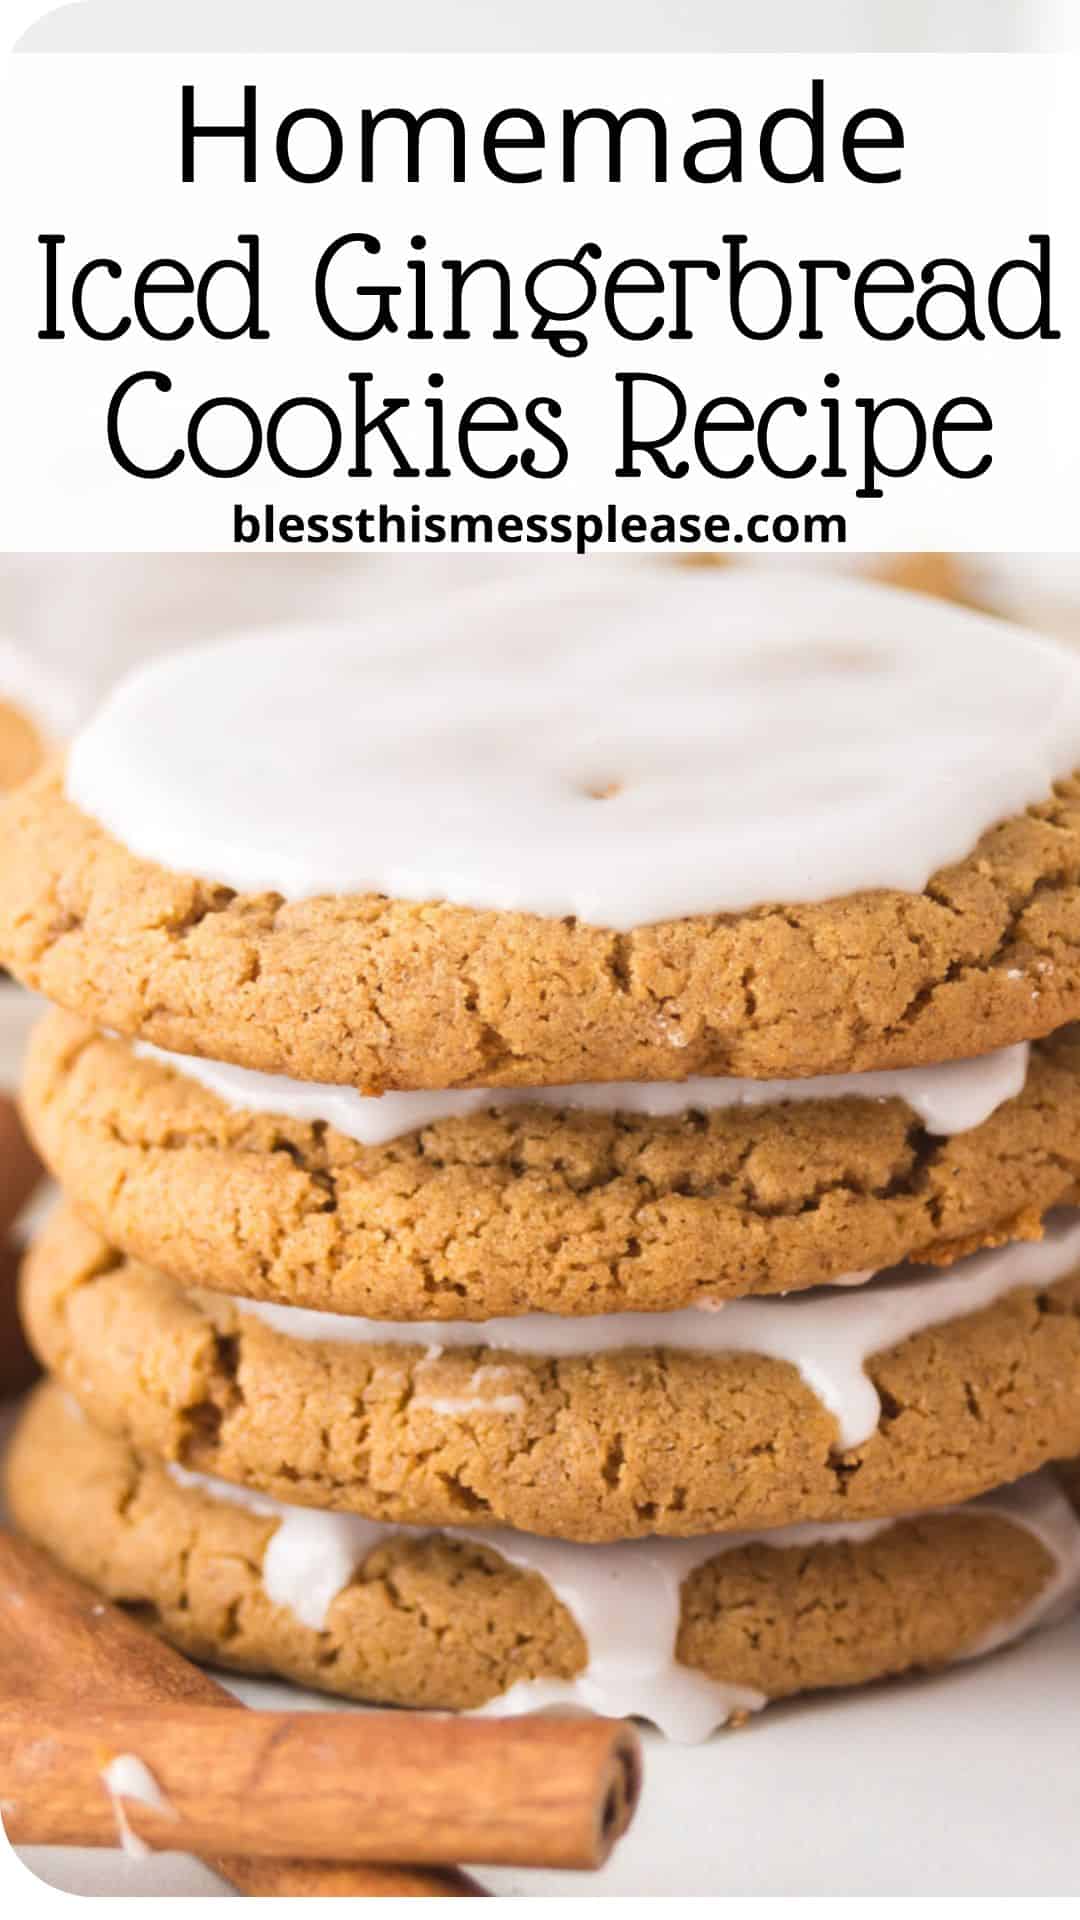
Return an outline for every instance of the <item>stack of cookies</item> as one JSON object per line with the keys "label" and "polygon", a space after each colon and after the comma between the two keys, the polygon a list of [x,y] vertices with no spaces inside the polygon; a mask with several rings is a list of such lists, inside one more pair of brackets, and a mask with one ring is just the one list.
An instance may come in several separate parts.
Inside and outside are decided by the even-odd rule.
{"label": "stack of cookies", "polygon": [[779,1697],[971,1657],[1056,1616],[1080,1595],[1080,1528],[1054,1464],[1080,1452],[1080,1126],[1080,877],[1080,663],[1048,642],[923,597],[821,573],[687,570],[641,562],[417,604],[354,629],[253,636],[164,658],[115,691],[68,757],[10,801],[0,876],[0,956],[57,1004],[36,1033],[24,1078],[25,1117],[67,1196],[25,1265],[22,1302],[30,1337],[53,1378],[27,1409],[8,1462],[9,1500],[27,1533],[193,1655],[371,1701],[502,1711],[561,1701],[639,1715],[690,1739]]}

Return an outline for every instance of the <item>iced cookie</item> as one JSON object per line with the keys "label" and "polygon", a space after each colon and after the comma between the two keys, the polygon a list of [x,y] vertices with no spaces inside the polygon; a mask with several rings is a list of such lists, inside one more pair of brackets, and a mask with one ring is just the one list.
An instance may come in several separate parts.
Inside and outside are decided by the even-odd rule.
{"label": "iced cookie", "polygon": [[931,1262],[1036,1229],[1042,1212],[1080,1192],[1080,1028],[971,1062],[822,1081],[657,1083],[368,1096],[134,1048],[55,1011],[36,1029],[27,1060],[22,1103],[39,1148],[81,1212],[116,1246],[188,1283],[297,1305],[394,1319],[487,1318],[535,1309],[568,1314],[675,1308],[741,1294],[778,1293],[860,1276],[913,1256]]}
{"label": "iced cookie", "polygon": [[373,615],[357,629],[262,634],[157,660],[116,691],[74,745],[65,773],[44,773],[11,803],[0,866],[0,954],[27,982],[96,1023],[177,1051],[366,1091],[837,1074],[956,1060],[1049,1033],[1080,1010],[1080,658],[1048,641],[931,599],[824,574],[623,565],[582,568],[545,591],[536,580]]}
{"label": "iced cookie", "polygon": [[69,1212],[48,1225],[23,1268],[23,1314],[38,1356],[98,1424],[147,1452],[297,1502],[408,1524],[507,1525],[566,1539],[601,1541],[896,1515],[963,1500],[1080,1449],[1080,1213],[1058,1215],[1042,1240],[971,1257],[943,1273],[901,1269],[862,1287],[730,1303],[721,1310],[567,1318],[539,1314],[498,1321],[395,1324],[230,1299],[216,1292],[188,1290],[117,1253]]}
{"label": "iced cookie", "polygon": [[561,1701],[650,1718],[677,1740],[699,1739],[775,1699],[814,1688],[852,1685],[989,1651],[1056,1617],[1080,1595],[1080,1528],[1063,1493],[1046,1474],[969,1506],[892,1523],[846,1524],[769,1537],[634,1544],[590,1550],[509,1533],[421,1535],[237,1496],[234,1488],[153,1465],[90,1426],[53,1387],[33,1399],[8,1456],[8,1492],[16,1522],[67,1566],[140,1614],[190,1655],[227,1667],[278,1674],[349,1697],[423,1707],[520,1711]]}

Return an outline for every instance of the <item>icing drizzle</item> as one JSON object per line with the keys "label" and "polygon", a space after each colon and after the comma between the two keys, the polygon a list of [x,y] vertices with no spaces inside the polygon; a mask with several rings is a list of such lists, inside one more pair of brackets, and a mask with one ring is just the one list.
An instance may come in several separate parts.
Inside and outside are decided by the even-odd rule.
{"label": "icing drizzle", "polygon": [[[431,1355],[458,1348],[558,1357],[637,1348],[661,1348],[708,1353],[742,1352],[763,1355],[792,1364],[837,1422],[837,1443],[843,1451],[865,1442],[878,1426],[881,1402],[866,1369],[867,1360],[921,1331],[983,1309],[1016,1288],[1048,1285],[1080,1265],[1080,1211],[1064,1210],[1049,1217],[1043,1240],[1015,1243],[967,1258],[944,1272],[897,1268],[863,1286],[825,1288],[775,1299],[751,1298],[668,1312],[605,1314],[573,1318],[538,1313],[481,1321],[410,1323],[381,1321],[250,1300],[233,1300],[235,1308],[292,1338],[426,1347]],[[476,1399],[475,1410],[496,1411],[491,1401]]]}
{"label": "icing drizzle", "polygon": [[[600,1546],[567,1543],[504,1530],[443,1529],[446,1537],[485,1546],[517,1568],[541,1575],[574,1619],[587,1646],[587,1665],[573,1681],[543,1679],[518,1683],[479,1710],[487,1714],[505,1714],[571,1705],[617,1716],[635,1715],[652,1721],[672,1742],[697,1743],[738,1713],[760,1710],[766,1697],[749,1687],[719,1682],[676,1661],[681,1587],[693,1570],[722,1554],[752,1543],[777,1548],[870,1540],[899,1522],[881,1521],[800,1525],[759,1533],[734,1533],[687,1540],[657,1539]],[[378,1545],[394,1538],[428,1536],[434,1529],[387,1526],[352,1515],[293,1507],[227,1482],[172,1465],[167,1471],[179,1483],[278,1522],[263,1557],[262,1578],[267,1597],[314,1631],[324,1631],[331,1604]],[[1000,1624],[959,1657],[985,1653],[1060,1615],[1080,1594],[1080,1524],[1052,1476],[1045,1472],[953,1511],[994,1512],[1034,1534],[1054,1562],[1054,1573],[1032,1604]]]}
{"label": "icing drizzle", "polygon": [[133,1801],[149,1807],[171,1818],[176,1818],[176,1810],[163,1794],[152,1772],[137,1755],[125,1753],[117,1755],[102,1769],[100,1777],[111,1802],[121,1848],[130,1859],[143,1859],[151,1856],[152,1848],[132,1830],[123,1802]]}
{"label": "icing drizzle", "polygon": [[791,1080],[752,1080],[727,1077],[693,1078],[680,1082],[581,1084],[538,1088],[473,1089],[364,1095],[349,1087],[314,1084],[191,1056],[170,1054],[145,1042],[137,1042],[134,1051],[194,1080],[235,1110],[274,1115],[303,1123],[321,1122],[363,1145],[377,1146],[444,1120],[487,1111],[529,1106],[670,1118],[700,1112],[852,1097],[873,1100],[902,1099],[932,1135],[955,1135],[981,1125],[999,1106],[1023,1091],[1030,1048],[1023,1042],[976,1058],[933,1066]]}

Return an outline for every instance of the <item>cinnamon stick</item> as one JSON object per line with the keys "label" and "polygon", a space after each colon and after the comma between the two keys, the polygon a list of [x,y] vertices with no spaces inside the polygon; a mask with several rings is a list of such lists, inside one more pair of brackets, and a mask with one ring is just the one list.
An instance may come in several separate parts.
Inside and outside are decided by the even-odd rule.
{"label": "cinnamon stick", "polygon": [[[638,1770],[636,1737],[623,1723],[591,1717],[534,1717],[490,1721],[394,1714],[224,1712],[218,1705],[83,1708],[75,1719],[58,1706],[24,1702],[0,1712],[0,1792],[9,1836],[19,1844],[115,1845],[118,1815],[105,1783],[122,1795],[123,1815],[139,1842],[203,1854],[229,1847],[252,1856],[306,1855],[368,1862],[469,1863],[587,1869],[601,1866],[632,1816]],[[114,1778],[104,1771],[120,1755],[136,1758],[120,1762]]]}
{"label": "cinnamon stick", "polygon": [[[0,1699],[9,1702],[49,1697],[69,1717],[104,1701],[126,1705],[190,1702],[246,1711],[233,1695],[126,1614],[101,1599],[28,1542],[0,1528]],[[205,1862],[241,1892],[256,1897],[474,1897],[487,1891],[458,1870],[348,1864],[337,1860],[253,1859],[230,1850]]]}
{"label": "cinnamon stick", "polygon": [[[331,1868],[254,1855],[209,1862],[246,1892],[375,1892],[374,1884],[309,1885],[311,1873],[338,1880],[375,1873],[340,1863],[352,1817],[397,1821],[402,1848],[415,1860],[480,1859],[520,1864],[600,1862],[631,1820],[640,1788],[640,1743],[626,1723],[580,1718],[475,1721],[390,1714],[265,1715],[248,1712],[224,1688],[124,1612],[107,1604],[29,1543],[0,1529],[0,1691],[6,1730],[18,1719],[23,1738],[0,1738],[0,1797],[20,1803],[10,1772],[34,1737],[56,1736],[86,1790],[87,1748],[93,1744],[95,1818],[109,1805],[99,1773],[116,1753],[132,1752],[145,1762],[180,1815],[208,1817],[207,1788],[219,1752],[218,1787],[225,1788],[224,1760],[240,1774],[250,1802],[227,1826],[229,1851],[253,1844],[240,1819],[251,1818],[252,1772],[244,1780],[240,1755],[252,1766],[260,1754],[268,1802],[277,1794],[259,1848],[279,1846],[286,1800],[306,1790],[310,1766],[329,1767],[329,1760],[305,1758],[323,1725],[350,1803],[317,1831],[340,1862]],[[408,1873],[431,1884],[385,1886],[387,1894],[482,1893],[465,1875],[421,1876],[414,1867]],[[145,1732],[167,1715],[191,1729],[209,1712],[214,1726],[181,1750],[174,1738]],[[145,1807],[125,1808],[134,1833],[163,1846],[181,1845],[176,1824],[161,1838]],[[313,1855],[312,1829],[301,1828],[305,1855]],[[278,1752],[268,1742],[272,1722],[282,1744]],[[358,1794],[369,1795],[366,1814],[358,1815]],[[267,1886],[276,1869],[287,1884]],[[196,1778],[183,1773],[194,1753]],[[284,1765],[290,1745],[298,1766]],[[222,1840],[202,1842],[213,1854]]]}

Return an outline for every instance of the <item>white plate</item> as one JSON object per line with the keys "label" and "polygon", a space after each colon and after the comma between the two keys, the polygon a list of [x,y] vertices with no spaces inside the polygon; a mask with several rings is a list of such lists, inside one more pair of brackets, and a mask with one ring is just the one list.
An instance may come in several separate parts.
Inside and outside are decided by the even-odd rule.
{"label": "white plate", "polygon": [[[483,1868],[476,1875],[492,1892],[510,1895],[1068,1895],[1080,1892],[1080,1820],[1076,1817],[1080,1761],[1080,1618],[985,1661],[939,1675],[772,1708],[739,1733],[716,1736],[707,1746],[680,1750],[646,1734],[646,1795],[633,1829],[600,1876]],[[221,1893],[222,1884],[196,1862],[172,1855],[137,1863],[114,1853],[30,1848],[22,1857],[52,1885],[83,1894]],[[326,1699],[274,1683],[242,1682],[235,1689],[251,1705],[326,1708]]]}

